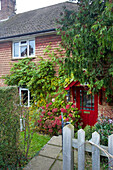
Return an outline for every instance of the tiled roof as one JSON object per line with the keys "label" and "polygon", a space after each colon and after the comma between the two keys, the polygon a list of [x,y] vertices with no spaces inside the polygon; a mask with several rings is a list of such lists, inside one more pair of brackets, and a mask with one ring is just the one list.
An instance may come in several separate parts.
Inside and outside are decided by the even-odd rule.
{"label": "tiled roof", "polygon": [[70,2],[63,2],[65,3],[61,3],[54,5],[42,8],[30,11],[23,13],[17,14],[10,18],[6,21],[4,21],[0,22],[0,39],[8,38],[9,37],[13,37],[17,36],[22,35],[32,34],[36,32],[45,32],[50,30],[50,31],[54,30],[57,26],[56,25],[56,19],[59,18],[60,14],[63,10],[63,7],[65,7],[68,9],[77,9],[77,4]]}

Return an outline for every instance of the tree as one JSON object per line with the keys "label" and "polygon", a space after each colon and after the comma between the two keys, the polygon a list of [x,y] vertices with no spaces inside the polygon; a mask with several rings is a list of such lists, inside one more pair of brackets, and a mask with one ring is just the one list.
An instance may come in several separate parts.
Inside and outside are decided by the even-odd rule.
{"label": "tree", "polygon": [[[109,100],[113,94],[113,0],[86,0],[82,1],[78,0],[78,10],[72,11],[65,9],[64,14],[61,18],[59,22],[61,25],[58,32],[62,37],[62,42],[61,44],[66,51],[66,56],[64,66],[66,74],[73,74],[75,79],[80,81],[81,83],[85,83],[89,84],[89,89],[94,93],[99,91],[103,87],[106,89],[105,92]],[[63,15],[63,13],[60,14]]]}

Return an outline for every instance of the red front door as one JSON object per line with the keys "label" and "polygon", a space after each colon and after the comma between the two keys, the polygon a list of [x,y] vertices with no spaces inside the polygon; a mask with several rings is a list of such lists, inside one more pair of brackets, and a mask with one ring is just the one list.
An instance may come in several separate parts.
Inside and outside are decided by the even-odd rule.
{"label": "red front door", "polygon": [[87,92],[88,91],[84,89],[86,88],[81,87],[77,87],[75,88],[76,98],[76,107],[81,111],[81,115],[83,122],[83,127],[85,127],[87,125],[93,126],[96,123],[98,115],[98,96],[97,94],[93,95],[92,94],[88,95]]}

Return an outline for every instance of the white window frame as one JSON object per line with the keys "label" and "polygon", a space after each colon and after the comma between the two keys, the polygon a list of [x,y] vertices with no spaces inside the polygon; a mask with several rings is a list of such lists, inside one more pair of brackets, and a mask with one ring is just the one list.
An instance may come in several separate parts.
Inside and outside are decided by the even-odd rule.
{"label": "white window frame", "polygon": [[0,11],[1,9],[1,0],[0,1]]}
{"label": "white window frame", "polygon": [[[25,88],[23,88],[19,87],[19,91],[20,101],[20,105],[26,107],[30,107],[30,93],[29,89]],[[27,106],[22,104],[22,91],[28,91],[28,103],[27,101],[28,105]]]}
{"label": "white window frame", "polygon": [[[33,55],[29,55],[29,43],[30,41],[34,41],[34,45],[35,43],[35,39],[33,38],[34,39],[24,40],[18,41],[18,40],[13,42],[12,46],[13,50],[13,59],[20,59],[28,57],[35,57],[35,44],[34,47],[34,54]],[[19,43],[19,56],[17,57],[14,56],[14,49],[15,51],[14,46],[15,43]],[[23,46],[27,46],[27,55],[23,57],[21,57],[21,47]],[[26,41],[25,42],[27,43],[22,44],[22,42]]]}

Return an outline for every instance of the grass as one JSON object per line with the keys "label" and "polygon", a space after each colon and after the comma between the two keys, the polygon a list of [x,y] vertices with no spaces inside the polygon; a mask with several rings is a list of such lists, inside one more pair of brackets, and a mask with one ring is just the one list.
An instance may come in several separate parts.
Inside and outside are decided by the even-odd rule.
{"label": "grass", "polygon": [[[47,135],[40,134],[36,132],[34,132],[33,137],[31,141],[30,148],[29,149],[28,156],[29,158],[33,158],[34,156],[38,154],[38,153],[43,147],[50,139],[51,137]],[[20,133],[20,142],[21,140],[22,147],[23,149],[24,139],[24,131]],[[27,146],[27,145],[28,144],[24,145]]]}

